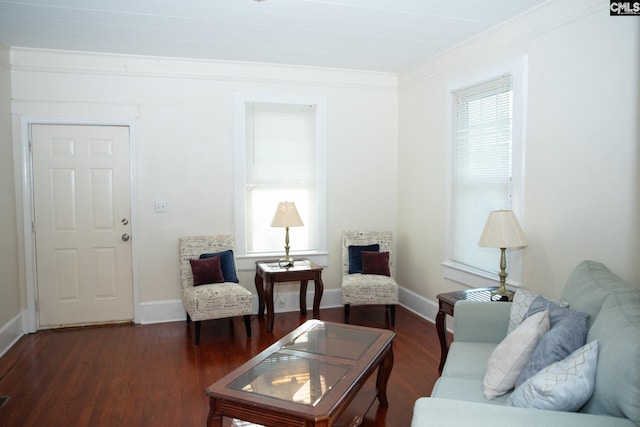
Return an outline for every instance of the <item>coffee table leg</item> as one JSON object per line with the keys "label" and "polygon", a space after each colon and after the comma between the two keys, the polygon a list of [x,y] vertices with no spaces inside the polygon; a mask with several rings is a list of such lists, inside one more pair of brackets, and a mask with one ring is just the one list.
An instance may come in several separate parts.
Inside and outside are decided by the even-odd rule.
{"label": "coffee table leg", "polygon": [[207,420],[207,427],[222,427],[223,416],[217,409],[216,399],[210,397],[209,402],[210,408]]}
{"label": "coffee table leg", "polygon": [[378,368],[378,371],[376,385],[378,392],[378,398],[380,405],[385,407],[388,406],[388,401],[386,393],[386,389],[394,361],[393,351],[391,345],[389,351]]}

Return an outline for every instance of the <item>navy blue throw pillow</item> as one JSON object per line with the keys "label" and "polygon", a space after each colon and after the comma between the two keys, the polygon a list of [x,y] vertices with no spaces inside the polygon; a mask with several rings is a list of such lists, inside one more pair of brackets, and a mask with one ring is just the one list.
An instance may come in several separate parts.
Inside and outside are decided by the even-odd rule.
{"label": "navy blue throw pillow", "polygon": [[240,283],[236,273],[235,264],[233,254],[233,250],[227,250],[222,252],[201,254],[199,258],[201,259],[214,257],[220,255],[221,267],[225,282],[231,282]]}
{"label": "navy blue throw pillow", "polygon": [[349,274],[354,274],[362,272],[362,258],[361,251],[375,252],[379,252],[380,244],[370,244],[372,245],[358,246],[354,245],[348,247],[349,257]]}

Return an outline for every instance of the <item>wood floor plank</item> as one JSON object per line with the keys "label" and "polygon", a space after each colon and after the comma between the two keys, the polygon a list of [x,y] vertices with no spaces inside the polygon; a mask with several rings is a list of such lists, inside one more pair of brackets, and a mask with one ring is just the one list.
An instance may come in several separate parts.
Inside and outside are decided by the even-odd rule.
{"label": "wood floor plank", "polygon": [[[125,325],[42,331],[22,337],[0,360],[0,396],[11,396],[10,400],[0,410],[0,427],[42,426],[102,426],[107,427],[152,426],[205,426],[208,410],[207,387],[273,343],[309,318],[296,312],[276,314],[272,333],[265,333],[265,318],[251,317],[252,337],[247,339],[242,319],[220,319],[202,323],[201,345],[195,347],[193,339],[193,325],[177,322],[147,325]],[[401,427],[410,425],[413,404],[418,397],[429,395],[437,377],[440,352],[435,326],[430,322],[400,307],[397,311],[393,348],[395,361],[388,386],[389,408],[383,408],[374,403],[363,421],[363,427]],[[383,306],[359,306],[351,309],[351,324],[382,328],[389,327]],[[320,318],[328,321],[343,322],[343,309],[321,309]]]}

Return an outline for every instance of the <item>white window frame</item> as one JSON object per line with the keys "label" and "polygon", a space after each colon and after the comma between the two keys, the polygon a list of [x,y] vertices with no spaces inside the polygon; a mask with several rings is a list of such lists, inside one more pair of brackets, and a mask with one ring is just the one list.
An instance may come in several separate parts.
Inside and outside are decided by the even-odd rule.
{"label": "white window frame", "polygon": [[[502,63],[470,76],[465,76],[457,80],[449,82],[447,86],[448,92],[448,157],[447,224],[445,232],[445,259],[442,263],[444,278],[473,288],[495,286],[499,286],[499,278],[454,262],[447,257],[450,251],[449,229],[454,225],[449,222],[452,196],[451,190],[452,174],[452,128],[453,94],[458,90],[480,84],[508,73],[512,76],[513,100],[512,125],[512,178],[511,207],[518,219],[526,235],[524,212],[525,162],[525,150],[527,91],[527,80],[528,60],[527,55]],[[506,251],[508,257],[507,262],[509,273],[507,277],[507,284],[511,287],[517,288],[522,286],[524,249]]]}
{"label": "white window frame", "polygon": [[318,222],[317,227],[317,251],[298,251],[293,245],[290,255],[307,258],[319,265],[326,266],[328,261],[327,238],[328,229],[327,220],[327,103],[325,98],[319,97],[307,97],[269,94],[251,94],[239,93],[234,96],[233,104],[234,142],[234,221],[237,268],[241,270],[255,270],[255,261],[264,259],[277,258],[284,253],[247,253],[246,210],[246,103],[250,102],[303,105],[316,105],[316,201]]}

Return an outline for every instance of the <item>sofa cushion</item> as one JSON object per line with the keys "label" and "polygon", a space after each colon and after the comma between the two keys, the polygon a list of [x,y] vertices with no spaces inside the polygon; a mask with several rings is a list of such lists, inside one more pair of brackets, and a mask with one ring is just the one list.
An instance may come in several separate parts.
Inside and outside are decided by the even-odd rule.
{"label": "sofa cushion", "polygon": [[551,426],[574,427],[638,427],[628,419],[568,412],[543,410],[502,406],[452,399],[423,397],[416,400],[414,406],[411,427],[441,426],[450,427],[470,426],[477,427],[528,427]]}
{"label": "sofa cushion", "polygon": [[549,310],[550,329],[540,340],[532,353],[530,358],[516,381],[516,388],[544,368],[563,359],[585,344],[587,333],[587,314],[574,311],[539,296],[535,299],[530,308],[527,316],[545,310]]}
{"label": "sofa cushion", "polygon": [[575,268],[569,277],[563,291],[562,300],[567,301],[572,309],[589,314],[588,327],[590,328],[596,318],[602,304],[609,295],[617,290],[624,290],[629,288],[629,285],[608,269],[604,264],[592,261],[583,261]]}
{"label": "sofa cushion", "polygon": [[492,399],[505,393],[514,387],[517,379],[528,360],[539,339],[549,330],[549,318],[547,310],[535,314],[526,319],[496,347],[489,358],[483,382],[483,394],[488,399]]}
{"label": "sofa cushion", "polygon": [[562,360],[551,364],[540,371],[514,390],[507,400],[507,405],[512,406],[563,411],[577,411],[590,397],[593,392],[595,376],[598,359],[598,342],[594,341],[581,347]]}
{"label": "sofa cushion", "polygon": [[445,377],[441,377],[436,381],[431,396],[441,398],[461,400],[471,402],[476,402],[495,405],[506,406],[506,402],[509,396],[509,392],[490,400],[486,399],[483,393],[483,388],[482,377],[477,378]]}
{"label": "sofa cushion", "polygon": [[587,341],[598,340],[600,348],[595,390],[591,398],[580,411],[589,413],[614,415],[628,418],[640,426],[640,289],[628,287],[624,291],[619,288],[606,299],[588,334]]}

